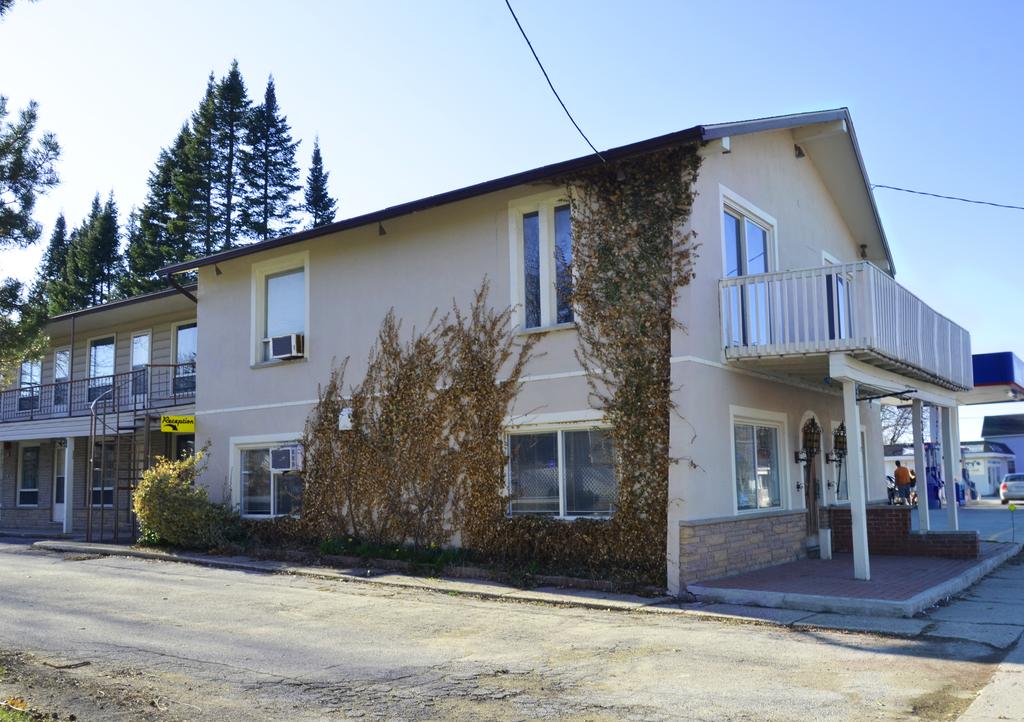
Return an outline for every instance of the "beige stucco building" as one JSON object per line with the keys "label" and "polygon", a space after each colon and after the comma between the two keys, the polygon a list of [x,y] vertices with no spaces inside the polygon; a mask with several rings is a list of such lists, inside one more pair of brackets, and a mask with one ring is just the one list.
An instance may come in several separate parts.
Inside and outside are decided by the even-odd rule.
{"label": "beige stucco building", "polygon": [[[945,434],[956,437],[955,393],[971,387],[970,335],[896,284],[887,240],[879,220],[848,112],[839,110],[700,127],[605,152],[610,161],[683,143],[698,144],[703,157],[690,224],[700,244],[693,282],[677,298],[675,314],[686,330],[674,333],[670,358],[678,414],[671,422],[672,455],[679,460],[670,473],[666,584],[675,593],[695,581],[829,550],[829,532],[820,530],[820,506],[851,505],[857,576],[870,575],[864,520],[868,502],[886,498],[878,404],[897,395],[944,408]],[[613,454],[600,410],[591,407],[586,377],[575,356],[577,341],[572,307],[558,291],[569,274],[571,229],[563,177],[603,161],[591,155],[166,268],[170,278],[197,271],[196,305],[177,316],[197,318],[196,445],[210,447],[204,482],[214,498],[237,506],[246,516],[265,517],[290,512],[295,483],[286,454],[275,460],[272,450],[294,447],[332,365],[348,358],[347,382],[358,382],[384,315],[393,308],[405,328],[424,327],[434,310],[467,303],[486,277],[495,307],[513,306],[517,334],[539,334],[538,348],[508,421],[510,451],[509,484],[518,493],[509,513],[545,513],[566,519],[614,514]],[[809,444],[811,420],[821,429],[820,447],[804,461],[794,459]],[[834,460],[845,428],[847,451]]]}

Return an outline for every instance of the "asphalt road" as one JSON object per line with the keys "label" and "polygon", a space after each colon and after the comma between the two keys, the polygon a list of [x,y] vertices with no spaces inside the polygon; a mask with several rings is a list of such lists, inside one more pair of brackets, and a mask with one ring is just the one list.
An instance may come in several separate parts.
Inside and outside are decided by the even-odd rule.
{"label": "asphalt road", "polygon": [[[983,541],[1011,542],[1010,541],[1024,542],[1024,503],[1017,503],[1018,511],[1012,512],[997,499],[987,497],[958,508],[958,523],[960,529],[978,531]],[[945,530],[950,528],[947,507],[930,510],[929,519],[934,530]],[[911,513],[913,529],[919,529],[918,511],[915,507]]]}
{"label": "asphalt road", "polygon": [[902,640],[864,635],[805,631],[689,619],[677,615],[602,611],[483,600],[349,582],[327,582],[122,558],[83,558],[31,550],[24,544],[0,542],[0,668],[0,695],[21,694],[38,707],[76,715],[79,720],[569,719],[580,720],[782,720],[955,719],[986,685],[1002,655],[987,646],[966,641]]}

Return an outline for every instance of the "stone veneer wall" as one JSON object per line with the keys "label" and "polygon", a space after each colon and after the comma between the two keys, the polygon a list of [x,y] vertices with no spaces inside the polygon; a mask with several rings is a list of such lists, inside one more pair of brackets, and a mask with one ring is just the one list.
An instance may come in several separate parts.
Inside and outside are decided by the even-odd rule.
{"label": "stone veneer wall", "polygon": [[703,580],[726,576],[795,560],[807,556],[804,542],[806,535],[806,511],[769,512],[725,518],[680,522],[680,542],[679,559],[682,584],[690,584]]}
{"label": "stone veneer wall", "polygon": [[[911,530],[911,507],[904,505],[880,505],[867,506],[867,526],[869,554],[927,556],[961,559],[974,559],[980,557],[980,539],[977,532],[968,530],[950,531],[915,532]],[[832,529],[832,545],[835,552],[852,552],[852,538],[850,508],[844,507],[828,507],[822,511]]]}

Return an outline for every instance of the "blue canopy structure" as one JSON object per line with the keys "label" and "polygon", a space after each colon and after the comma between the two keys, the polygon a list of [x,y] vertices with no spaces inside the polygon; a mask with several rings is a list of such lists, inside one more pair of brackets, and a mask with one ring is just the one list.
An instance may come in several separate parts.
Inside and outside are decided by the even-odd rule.
{"label": "blue canopy structure", "polygon": [[1024,401],[1024,362],[1012,352],[998,352],[994,353],[973,354],[974,389],[957,395],[959,402],[964,405]]}

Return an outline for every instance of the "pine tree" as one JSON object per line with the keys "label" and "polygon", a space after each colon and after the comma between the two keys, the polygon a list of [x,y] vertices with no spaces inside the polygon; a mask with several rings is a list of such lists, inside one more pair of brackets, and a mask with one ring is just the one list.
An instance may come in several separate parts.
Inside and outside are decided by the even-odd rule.
{"label": "pine tree", "polygon": [[70,243],[64,277],[61,282],[57,302],[65,310],[75,309],[107,302],[115,297],[115,279],[123,267],[119,252],[119,231],[116,205],[111,194],[105,204],[101,205],[98,193],[94,198],[90,214],[85,223],[74,233]]}
{"label": "pine tree", "polygon": [[247,230],[258,239],[265,240],[272,235],[281,235],[291,232],[295,226],[294,216],[299,210],[292,197],[301,189],[296,183],[299,173],[295,160],[295,152],[299,143],[292,140],[286,117],[279,112],[273,77],[269,77],[266,88],[264,102],[252,110],[246,134],[246,144],[241,153],[241,173],[246,191],[242,206],[242,220]]}
{"label": "pine tree", "polygon": [[[186,169],[186,149],[192,137],[191,131],[185,125],[170,148],[162,150],[147,182],[148,187],[146,199],[141,209],[130,214],[125,229],[127,243],[124,256],[126,271],[118,284],[121,295],[131,296],[159,289],[166,284],[156,273],[165,265],[185,260],[193,255],[187,204],[178,204],[178,186],[176,182]],[[177,215],[176,206],[182,206],[183,215]]]}
{"label": "pine tree", "polygon": [[329,172],[324,171],[318,137],[314,141],[310,170],[306,182],[304,211],[310,216],[311,222],[310,228],[315,228],[333,222],[336,212],[336,200],[331,197],[328,190]]}
{"label": "pine tree", "polygon": [[32,102],[20,112],[17,120],[13,122],[6,121],[8,115],[7,98],[0,95],[0,247],[11,245],[28,246],[38,240],[42,227],[31,217],[37,196],[45,193],[59,182],[54,166],[61,150],[53,134],[44,133],[36,140],[34,136],[38,117],[37,104]]}
{"label": "pine tree", "polygon": [[64,276],[70,244],[65,216],[61,213],[57,219],[47,247],[42,258],[40,266],[28,296],[28,303],[44,316],[50,311],[49,304],[49,299],[54,289],[54,285],[60,282]]}
{"label": "pine tree", "polygon": [[240,155],[245,137],[246,126],[250,116],[251,104],[237,61],[233,60],[229,73],[217,84],[214,120],[214,132],[216,172],[213,199],[220,226],[219,250],[234,247],[241,234],[239,200],[244,194],[239,171]]}
{"label": "pine tree", "polygon": [[216,137],[217,133],[217,86],[211,71],[203,100],[191,118],[191,127],[186,123],[172,147],[180,149],[173,154],[173,181],[175,188],[171,204],[175,217],[171,224],[171,233],[188,239],[193,255],[208,255],[216,250],[219,244],[220,225],[214,196],[218,181],[218,170]]}

